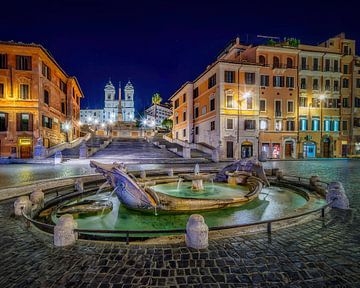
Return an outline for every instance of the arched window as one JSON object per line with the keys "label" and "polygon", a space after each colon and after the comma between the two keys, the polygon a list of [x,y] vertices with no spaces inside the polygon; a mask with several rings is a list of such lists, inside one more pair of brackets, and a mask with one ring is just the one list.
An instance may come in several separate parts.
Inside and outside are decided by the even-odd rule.
{"label": "arched window", "polygon": [[264,56],[262,55],[260,55],[259,58],[259,64],[261,65],[265,65],[266,60]]}
{"label": "arched window", "polygon": [[273,59],[273,67],[276,68],[280,68],[280,59],[276,56],[274,56]]}
{"label": "arched window", "polygon": [[287,58],[287,68],[292,68],[293,66],[293,62],[292,58]]}

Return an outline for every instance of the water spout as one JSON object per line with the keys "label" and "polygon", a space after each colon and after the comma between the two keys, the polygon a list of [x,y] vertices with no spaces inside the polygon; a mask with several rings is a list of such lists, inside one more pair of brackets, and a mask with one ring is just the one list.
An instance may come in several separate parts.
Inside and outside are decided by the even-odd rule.
{"label": "water spout", "polygon": [[177,186],[177,190],[179,190],[182,182],[183,182],[183,179],[181,178],[179,178]]}
{"label": "water spout", "polygon": [[107,184],[108,186],[108,182],[107,181],[103,183],[99,188],[96,193],[96,195],[100,193],[106,186]]}
{"label": "water spout", "polygon": [[195,166],[194,170],[194,174],[197,175],[201,174],[200,173],[200,168],[198,162]]}
{"label": "water spout", "polygon": [[154,215],[157,216],[158,216],[157,210],[157,206],[155,204],[154,209]]}

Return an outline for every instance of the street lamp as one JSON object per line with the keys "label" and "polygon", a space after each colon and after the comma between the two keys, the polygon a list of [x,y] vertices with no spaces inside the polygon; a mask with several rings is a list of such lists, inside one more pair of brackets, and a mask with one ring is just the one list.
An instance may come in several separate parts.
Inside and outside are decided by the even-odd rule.
{"label": "street lamp", "polygon": [[325,94],[321,94],[319,95],[320,105],[320,142],[321,156],[323,153],[322,141],[323,129],[323,102],[326,98],[326,96]]}
{"label": "street lamp", "polygon": [[66,122],[64,126],[64,129],[66,133],[66,142],[69,142],[69,131],[71,127],[71,124],[68,122]]}

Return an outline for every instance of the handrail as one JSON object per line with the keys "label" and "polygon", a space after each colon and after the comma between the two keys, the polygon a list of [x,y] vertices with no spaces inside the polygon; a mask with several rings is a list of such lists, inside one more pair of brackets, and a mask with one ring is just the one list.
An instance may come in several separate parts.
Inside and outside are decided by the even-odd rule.
{"label": "handrail", "polygon": [[[316,209],[308,211],[298,214],[279,218],[260,221],[249,223],[229,225],[212,227],[209,228],[209,231],[214,231],[223,230],[246,227],[254,226],[258,225],[267,224],[267,233],[271,234],[272,227],[271,229],[272,223],[284,221],[301,217],[321,211],[321,217],[325,217],[325,209],[329,207],[336,199],[332,200],[334,201],[329,202],[322,206]],[[181,233],[187,233],[185,228],[172,229],[164,230],[111,230],[89,229],[81,229],[77,228],[73,230],[80,234],[90,234],[88,233],[97,234],[126,234],[126,243],[129,244],[129,236],[132,234],[158,234]],[[33,219],[29,217],[22,211],[22,214],[28,223],[31,223],[39,228],[43,228],[49,231],[54,231],[55,225],[44,223]],[[293,175],[283,175],[284,177],[295,178],[299,180],[300,183],[302,179],[308,181],[310,178],[301,177]],[[69,195],[75,192],[70,192],[54,198],[49,201]],[[318,181],[320,182],[328,185],[328,182]]]}

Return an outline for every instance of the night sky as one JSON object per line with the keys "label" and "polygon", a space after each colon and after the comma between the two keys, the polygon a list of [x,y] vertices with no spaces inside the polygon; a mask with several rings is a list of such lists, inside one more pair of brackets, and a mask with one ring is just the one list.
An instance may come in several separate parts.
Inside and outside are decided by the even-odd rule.
{"label": "night sky", "polygon": [[76,76],[79,81],[86,98],[82,101],[82,108],[103,108],[103,89],[110,76],[117,88],[119,80],[124,84],[130,79],[135,87],[135,102],[137,110],[141,112],[145,106],[150,104],[152,94],[159,92],[165,100],[186,81],[194,79],[213,61],[221,50],[234,38],[239,35],[242,41],[257,42],[257,34],[285,37],[297,37],[304,43],[315,44],[341,32],[346,32],[348,37],[357,40],[360,46],[359,6],[348,1],[333,3],[322,1],[216,1],[134,1],[87,1],[83,0],[65,1],[14,1],[2,1],[0,8],[0,40],[6,41],[13,40],[27,43],[32,42],[41,44],[47,48],[67,73]]}

